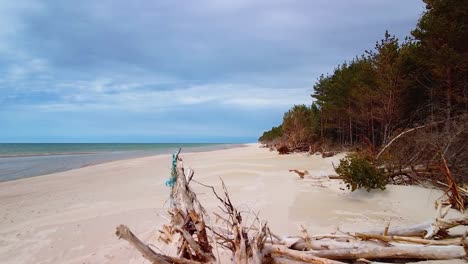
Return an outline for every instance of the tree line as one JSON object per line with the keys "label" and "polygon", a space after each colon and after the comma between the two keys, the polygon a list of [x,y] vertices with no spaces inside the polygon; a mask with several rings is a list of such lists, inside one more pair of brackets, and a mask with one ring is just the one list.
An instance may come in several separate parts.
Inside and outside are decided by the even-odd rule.
{"label": "tree line", "polygon": [[[292,149],[306,149],[313,145],[333,144],[343,146],[366,145],[376,149],[388,143],[392,137],[406,129],[440,121],[457,119],[458,124],[466,122],[466,118],[459,118],[468,114],[468,0],[424,0],[426,8],[411,35],[401,41],[387,31],[382,40],[375,43],[375,48],[337,66],[331,74],[321,75],[313,87],[312,102],[311,106],[297,105],[284,114],[283,123],[264,133],[258,140],[263,143],[275,145],[285,145]],[[445,126],[436,126],[430,129],[434,133],[444,133],[453,128],[453,122]]]}

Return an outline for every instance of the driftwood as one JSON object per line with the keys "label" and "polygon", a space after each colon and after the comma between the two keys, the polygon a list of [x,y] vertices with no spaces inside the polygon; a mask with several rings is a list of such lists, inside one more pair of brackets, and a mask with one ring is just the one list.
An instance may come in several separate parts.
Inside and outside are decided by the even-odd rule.
{"label": "driftwood", "polygon": [[391,246],[393,247],[383,246],[365,247],[316,250],[302,251],[296,251],[280,245],[274,245],[266,247],[265,254],[272,253],[279,256],[289,256],[297,254],[300,252],[302,256],[318,257],[336,260],[356,260],[361,258],[368,259],[389,259],[393,260],[398,259],[430,259],[434,260],[455,259],[464,257],[466,253],[463,246],[422,246],[416,247],[411,245]]}
{"label": "driftwood", "polygon": [[405,242],[417,244],[428,245],[454,245],[463,246],[465,242],[463,237],[445,239],[441,240],[436,240],[413,237],[398,236],[390,235],[384,235],[360,233],[356,233],[355,236],[362,239],[367,240],[374,239],[372,240],[377,240],[389,243],[394,242]]}
{"label": "driftwood", "polygon": [[[442,232],[442,235],[445,235],[446,231],[451,228],[461,225],[468,225],[468,218],[459,218],[457,219],[452,219],[448,220],[442,219],[436,219],[435,222],[427,222],[407,227],[391,228],[389,229],[388,234],[390,236],[401,236],[418,237],[422,237],[427,239],[432,238]],[[373,232],[369,232],[369,234],[375,234],[380,232],[374,230]]]}
{"label": "driftwood", "polygon": [[299,264],[308,263],[335,264],[351,262],[360,263],[378,263],[372,260],[387,261],[457,259],[466,257],[465,248],[467,244],[464,237],[460,237],[444,239],[448,234],[450,228],[460,225],[468,225],[468,218],[445,220],[448,207],[442,208],[442,203],[438,204],[436,217],[433,221],[408,228],[391,228],[387,225],[383,231],[376,232],[310,235],[302,228],[303,237],[290,237],[282,238],[270,231],[266,222],[259,221],[258,214],[248,212],[255,217],[248,223],[231,201],[226,187],[222,181],[223,194],[219,195],[214,187],[200,184],[211,189],[215,197],[220,203],[219,209],[223,212],[213,214],[217,219],[214,226],[207,211],[203,207],[190,186],[193,181],[194,172],[190,170],[185,171],[178,152],[173,155],[172,177],[169,183],[171,189],[169,213],[171,217],[170,225],[164,225],[160,231],[159,241],[177,246],[177,256],[168,256],[156,252],[138,238],[124,225],[117,227],[116,235],[130,243],[151,263],[164,264],[183,264],[221,263],[220,252],[231,252],[231,262],[262,264],[270,263],[283,264]]}
{"label": "driftwood", "polygon": [[464,211],[464,200],[460,193],[458,189],[458,187],[452,174],[448,166],[445,156],[441,153],[440,155],[443,162],[443,166],[440,166],[440,169],[445,176],[446,176],[449,187],[448,191],[446,192],[449,199],[450,204],[462,212]]}
{"label": "driftwood", "polygon": [[336,153],[331,151],[328,152],[324,151],[322,153],[322,158],[325,158],[334,156]]}
{"label": "driftwood", "polygon": [[152,263],[157,264],[167,264],[171,263],[190,264],[200,264],[200,262],[189,260],[182,258],[172,257],[160,254],[157,253],[148,246],[138,239],[129,229],[129,228],[123,225],[117,226],[116,234],[118,237],[123,239],[127,241],[135,247],[142,255],[144,257]]}
{"label": "driftwood", "polygon": [[[424,223],[406,227],[397,227],[387,228],[385,233],[386,236],[407,237],[418,237],[426,239],[431,239],[435,237],[443,237],[447,236],[449,229],[462,225],[463,226],[468,226],[468,218],[466,217],[451,219],[445,219],[445,215],[446,216],[451,206],[442,207],[442,202],[439,201],[435,204],[437,205],[437,209],[435,217],[433,221],[428,221]],[[379,234],[379,231],[371,231],[366,234],[371,235]],[[429,244],[426,242],[422,242],[419,244]]]}
{"label": "driftwood", "polygon": [[[310,175],[309,171],[307,170],[299,171],[301,170],[294,169],[290,169],[289,172],[293,172],[297,174],[297,175],[302,179],[306,178],[304,177]],[[328,175],[326,176],[311,176],[315,179],[342,179],[344,178],[338,175]]]}
{"label": "driftwood", "polygon": [[300,171],[296,169],[290,169],[289,172],[293,172],[297,173],[300,178],[303,179],[304,179],[305,174],[306,175],[309,175],[309,172],[307,170],[301,171]]}

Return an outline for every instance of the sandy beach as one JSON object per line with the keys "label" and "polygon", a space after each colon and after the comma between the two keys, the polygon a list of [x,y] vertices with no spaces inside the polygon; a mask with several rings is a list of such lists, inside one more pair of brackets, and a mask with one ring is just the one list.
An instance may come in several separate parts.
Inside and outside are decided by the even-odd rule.
{"label": "sandy beach", "polygon": [[[168,204],[169,188],[163,184],[170,174],[171,155],[160,155],[106,163],[64,172],[0,183],[0,262],[5,264],[22,263],[147,263],[126,241],[119,241],[114,233],[117,225],[126,224],[141,238],[150,243],[157,245],[157,229],[167,221],[166,211]],[[350,193],[339,180],[311,179],[302,180],[288,169],[308,170],[312,176],[325,176],[333,173],[332,163],[337,164],[344,154],[324,159],[317,155],[296,154],[281,156],[254,143],[243,147],[198,153],[181,153],[185,166],[195,170],[195,179],[209,185],[220,186],[219,176],[225,181],[234,202],[242,207],[260,212],[260,218],[268,221],[272,230],[281,235],[297,235],[301,224],[311,233],[333,232],[338,228],[342,230],[374,229],[384,226],[387,220],[393,225],[414,224],[431,219],[435,216],[434,201],[442,195],[441,191],[414,186],[388,186],[387,190],[367,192],[363,190]],[[201,186],[194,185],[199,197],[209,210],[215,210],[216,203],[209,190]],[[451,211],[449,216],[460,215],[455,211]]]}

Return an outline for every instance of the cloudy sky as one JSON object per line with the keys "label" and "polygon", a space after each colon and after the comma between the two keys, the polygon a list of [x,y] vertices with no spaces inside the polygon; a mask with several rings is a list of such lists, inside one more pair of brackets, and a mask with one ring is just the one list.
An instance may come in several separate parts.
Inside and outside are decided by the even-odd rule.
{"label": "cloudy sky", "polygon": [[416,0],[257,0],[204,0],[200,1],[152,0],[83,0],[77,1],[21,0],[0,2],[0,142],[254,142],[263,131],[281,122],[283,112],[295,104],[310,104],[313,84],[320,74],[332,71],[334,66],[373,47],[376,40],[382,38],[386,29],[403,39],[415,25],[424,8],[422,1]]}

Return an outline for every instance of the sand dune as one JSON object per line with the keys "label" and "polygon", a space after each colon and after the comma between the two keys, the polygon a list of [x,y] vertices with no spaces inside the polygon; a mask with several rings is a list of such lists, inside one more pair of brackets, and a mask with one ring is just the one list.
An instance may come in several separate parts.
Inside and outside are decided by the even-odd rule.
{"label": "sand dune", "polygon": [[[170,174],[170,155],[162,155],[107,163],[49,175],[0,183],[0,263],[145,263],[138,253],[124,241],[119,241],[114,234],[117,224],[125,223],[139,236],[149,242],[156,244],[156,229],[167,221],[165,215],[169,190],[163,183]],[[343,186],[338,180],[301,179],[288,169],[308,170],[312,176],[324,176],[333,172],[332,161],[336,164],[343,155],[323,159],[318,156],[299,154],[280,156],[253,143],[246,147],[198,153],[181,153],[185,165],[195,170],[195,179],[207,184],[220,186],[219,176],[225,181],[235,204],[260,212],[260,217],[268,220],[272,230],[279,234],[299,234],[298,227],[303,224],[311,233],[333,232],[338,226],[341,230],[372,229],[384,225],[388,219],[394,225],[418,223],[430,219],[435,215],[434,200],[443,194],[439,191],[413,186],[389,186],[386,191],[358,191],[353,193],[339,188]],[[208,209],[215,210],[216,201],[212,197],[210,191],[200,185],[195,189]],[[451,211],[451,215],[458,215],[456,211]]]}

